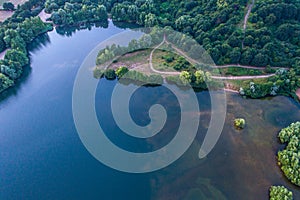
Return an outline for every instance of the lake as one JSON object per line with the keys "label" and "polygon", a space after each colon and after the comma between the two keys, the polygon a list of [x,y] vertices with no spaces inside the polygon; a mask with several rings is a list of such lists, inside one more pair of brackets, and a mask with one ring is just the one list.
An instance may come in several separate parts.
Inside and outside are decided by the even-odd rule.
{"label": "lake", "polygon": [[[53,31],[38,38],[31,51],[31,68],[26,69],[21,82],[14,88],[7,91],[1,96],[0,109],[1,124],[0,129],[0,199],[135,199],[139,200],[156,199],[250,199],[268,199],[268,190],[271,185],[285,185],[294,192],[294,199],[300,198],[300,190],[287,181],[277,165],[276,152],[283,147],[277,140],[277,135],[280,129],[300,119],[299,105],[289,98],[285,97],[277,97],[261,100],[242,99],[238,94],[227,93],[227,116],[222,134],[215,148],[205,159],[198,159],[198,152],[210,120],[210,101],[208,92],[200,92],[196,93],[200,106],[201,114],[199,130],[195,140],[187,152],[179,159],[168,167],[155,172],[143,174],[132,174],[116,171],[104,165],[95,159],[85,148],[79,138],[74,124],[72,112],[72,96],[73,86],[77,71],[87,54],[99,43],[125,30],[114,25],[110,22],[108,28],[98,28],[94,27],[90,30],[80,30],[70,36],[61,35]],[[134,140],[123,134],[114,122],[109,108],[112,91],[117,81],[109,81],[101,79],[97,89],[96,98],[96,109],[99,122],[108,133],[107,135],[114,143],[123,148],[132,151],[143,152],[159,148],[165,145],[173,136],[169,130],[159,136],[154,140]],[[178,122],[178,105],[173,95],[163,86],[157,87],[141,87],[135,94],[130,103],[133,118],[137,124],[144,125],[150,122],[147,113],[149,106],[158,101],[167,107],[171,117],[167,122],[166,129],[171,130]],[[242,117],[246,119],[247,124],[245,129],[238,131],[233,126],[233,120],[237,117]]]}

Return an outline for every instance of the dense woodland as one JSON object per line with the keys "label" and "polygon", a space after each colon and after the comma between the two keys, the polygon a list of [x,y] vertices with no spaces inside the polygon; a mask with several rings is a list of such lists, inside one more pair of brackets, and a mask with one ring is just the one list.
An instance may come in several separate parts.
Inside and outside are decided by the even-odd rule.
{"label": "dense woodland", "polygon": [[[300,22],[300,0],[269,1],[261,0],[256,1],[249,18],[246,31],[243,30],[243,22],[246,11],[246,6],[250,3],[246,0],[205,0],[197,1],[191,0],[187,1],[171,0],[101,0],[48,0],[44,1],[31,0],[17,7],[13,16],[0,25],[0,51],[11,47],[10,53],[1,64],[5,66],[0,73],[12,80],[21,75],[19,64],[29,64],[26,46],[37,35],[50,29],[48,25],[35,21],[34,25],[26,27],[31,17],[35,16],[44,8],[47,13],[51,13],[50,21],[60,26],[73,26],[91,22],[100,22],[107,25],[108,15],[112,18],[114,22],[130,22],[145,26],[169,26],[192,37],[209,52],[216,64],[237,64],[259,66],[269,66],[292,67],[296,75],[300,75]],[[23,26],[24,30],[28,28],[27,33],[18,33],[26,17],[28,19]],[[23,60],[17,63],[13,60],[9,62],[12,56]],[[17,49],[15,40],[22,40]],[[1,90],[7,88],[2,83]],[[248,95],[254,97],[263,95]],[[16,34],[10,30],[16,30]],[[10,37],[15,38],[10,41]]]}
{"label": "dense woodland", "polygon": [[77,25],[82,23],[93,22],[98,22],[100,21],[106,23],[108,18],[106,7],[97,1],[89,1],[73,0],[69,1],[59,0],[61,1],[53,0],[47,0],[45,4],[45,12],[51,13],[51,19],[54,24],[61,25],[70,25],[68,26]]}
{"label": "dense woodland", "polygon": [[300,166],[300,122],[292,123],[292,124],[286,128],[282,129],[280,133],[279,134],[279,138],[281,142],[287,144],[286,148],[283,150],[278,152],[278,163],[286,176],[290,181],[296,185],[300,186],[300,170],[299,172]]}
{"label": "dense woodland", "polygon": [[167,1],[157,0],[129,0],[125,1],[89,0],[72,0],[68,1],[64,0],[57,1],[53,0],[47,0],[45,5],[47,13],[52,13],[52,19],[54,23],[62,25],[72,25],[79,22],[94,21],[105,21],[107,17],[107,13],[111,13],[111,18],[115,21],[130,22],[139,24],[147,27],[157,25],[165,27],[170,26],[179,31],[190,35],[198,41],[210,54],[217,64],[235,64],[239,63],[244,65],[263,66],[297,67],[300,55],[300,23],[300,0],[266,1],[260,0],[256,1],[248,21],[248,25],[245,33],[242,26],[246,10],[247,0],[241,0],[237,1],[229,0],[215,0],[187,1],[171,0]]}
{"label": "dense woodland", "polygon": [[3,22],[0,27],[0,51],[8,49],[3,60],[0,60],[0,92],[4,90],[13,85],[16,80],[20,77],[23,71],[23,67],[29,64],[28,49],[27,47],[33,40],[35,38],[42,33],[52,30],[52,25],[50,24],[43,23],[39,17],[35,17],[41,10],[43,7],[43,1],[31,0],[18,7],[12,17]]}
{"label": "dense woodland", "polygon": [[286,0],[277,2],[260,0],[256,2],[252,12],[250,16],[248,26],[245,33],[242,27],[247,1],[243,0],[235,1],[231,0],[227,0],[177,1],[179,0],[165,1],[137,0],[135,1],[115,2],[109,1],[105,2],[113,20],[120,21],[134,22],[146,26],[160,25],[161,26],[170,26],[177,30],[190,35],[196,39],[210,54],[217,64],[234,64],[239,63],[245,65],[264,66],[268,65],[273,66],[277,66],[296,67],[300,54],[300,23],[300,1],[296,0]]}

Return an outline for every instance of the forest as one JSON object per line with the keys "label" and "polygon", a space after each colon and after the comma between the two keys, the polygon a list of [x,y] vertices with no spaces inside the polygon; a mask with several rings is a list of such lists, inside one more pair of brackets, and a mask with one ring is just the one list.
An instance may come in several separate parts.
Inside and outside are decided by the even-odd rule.
{"label": "forest", "polygon": [[30,64],[30,61],[28,55],[28,50],[27,46],[39,35],[46,32],[52,30],[52,25],[44,23],[40,18],[35,16],[41,11],[41,9],[43,6],[43,2],[34,0],[30,0],[22,5],[18,6],[12,17],[3,22],[0,27],[0,52],[7,50],[3,60],[0,60],[0,92],[8,88],[13,85],[16,80],[21,76],[23,71],[23,67]]}
{"label": "forest", "polygon": [[[32,39],[41,33],[51,30],[50,26],[36,20],[33,27],[27,26],[30,22],[30,18],[35,16],[45,7],[45,12],[51,14],[49,21],[61,26],[77,26],[87,23],[102,22],[106,27],[108,16],[115,22],[128,22],[147,27],[158,25],[164,27],[169,26],[176,30],[189,35],[204,47],[217,65],[230,64],[236,64],[267,67],[282,67],[293,68],[296,76],[300,75],[300,22],[300,2],[296,0],[270,1],[256,0],[252,10],[245,31],[242,26],[248,0],[234,0],[207,0],[197,1],[191,0],[187,1],[171,0],[166,1],[158,0],[126,0],[49,0],[43,1],[31,0],[16,8],[13,16],[2,23],[0,29],[0,53],[9,47],[11,50],[5,60],[1,61],[2,69],[1,74],[12,80],[21,75],[20,64],[28,64],[26,46]],[[252,97],[260,97],[267,93],[262,91],[259,95],[250,93],[250,83],[248,88],[243,88],[245,95]],[[12,57],[18,57],[22,62],[9,61]],[[260,88],[268,87],[268,94],[271,87],[265,83]],[[17,49],[15,40],[21,40]],[[285,92],[292,93],[293,89]],[[10,30],[18,30],[16,33]],[[3,84],[0,88],[6,88]],[[29,29],[26,34],[25,29]]]}
{"label": "forest", "polygon": [[286,146],[284,150],[278,152],[278,163],[287,178],[294,184],[300,186],[300,171],[299,173],[300,165],[300,141],[299,143],[300,137],[300,122],[295,122],[297,123],[293,123],[289,126],[281,130],[278,136],[281,142],[282,143],[286,144]]}

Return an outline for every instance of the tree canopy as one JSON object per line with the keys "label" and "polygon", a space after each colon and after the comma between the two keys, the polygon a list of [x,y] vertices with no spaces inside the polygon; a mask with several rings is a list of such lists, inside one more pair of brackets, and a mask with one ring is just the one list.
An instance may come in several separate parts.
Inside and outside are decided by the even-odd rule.
{"label": "tree canopy", "polygon": [[299,172],[300,166],[300,122],[295,122],[297,123],[293,123],[289,126],[281,130],[278,136],[281,142],[287,144],[287,145],[284,150],[278,152],[278,163],[285,175],[290,181],[296,185],[300,186],[300,170]]}

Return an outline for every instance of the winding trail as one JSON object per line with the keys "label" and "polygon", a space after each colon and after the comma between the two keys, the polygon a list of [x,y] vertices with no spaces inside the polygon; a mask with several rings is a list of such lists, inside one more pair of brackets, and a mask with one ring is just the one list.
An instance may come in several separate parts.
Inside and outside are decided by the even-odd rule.
{"label": "winding trail", "polygon": [[149,60],[149,64],[151,71],[152,71],[159,74],[168,75],[178,75],[181,73],[179,72],[165,72],[154,69],[152,59],[153,59],[153,55],[154,51],[158,49],[161,46],[167,41],[166,38],[165,34],[164,37],[164,38],[162,42],[154,48],[153,49],[150,54]]}
{"label": "winding trail", "polygon": [[248,76],[225,76],[227,77],[221,76],[212,76],[210,77],[214,79],[225,80],[243,80],[254,79],[267,78],[277,75],[275,74],[267,74],[269,75],[264,75]]}
{"label": "winding trail", "polygon": [[[149,61],[150,70],[156,73],[164,75],[178,75],[181,73],[179,72],[169,72],[156,70],[153,66],[153,61],[152,63],[153,58],[153,54],[155,50],[156,50],[164,44],[164,43],[171,44],[173,49],[174,49],[180,54],[186,58],[186,59],[192,63],[197,64],[202,64],[197,61],[191,58],[185,53],[181,50],[176,47],[169,42],[167,40],[165,34],[163,40],[163,41],[155,47],[153,49],[150,54]],[[221,80],[241,80],[254,79],[267,78],[277,75],[274,73],[272,74],[263,75],[247,76],[211,76],[211,78]],[[236,67],[252,69],[265,69],[261,67],[250,66],[234,65],[224,65],[222,66],[212,66],[212,68],[223,68]]]}

